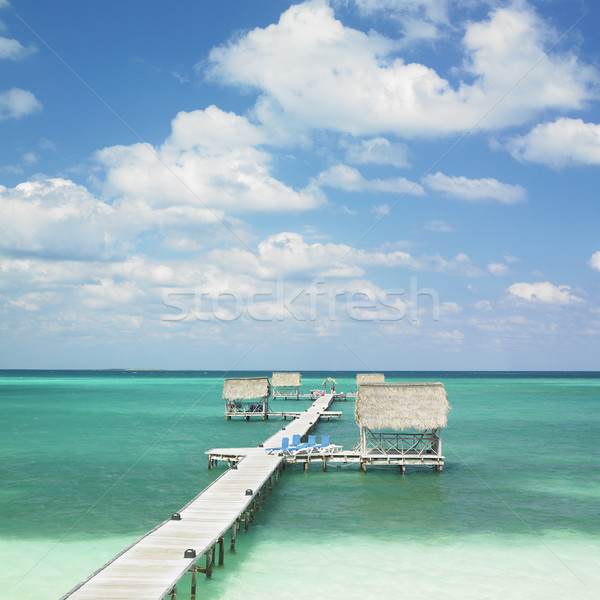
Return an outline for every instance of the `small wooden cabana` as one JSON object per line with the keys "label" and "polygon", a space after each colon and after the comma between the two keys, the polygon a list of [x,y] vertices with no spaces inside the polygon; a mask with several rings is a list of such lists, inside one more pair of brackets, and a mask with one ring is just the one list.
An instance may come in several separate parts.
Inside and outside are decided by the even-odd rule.
{"label": "small wooden cabana", "polygon": [[271,389],[270,383],[268,377],[256,377],[252,378],[229,378],[224,380],[223,393],[222,397],[225,399],[226,410],[225,415],[228,421],[234,416],[244,417],[247,421],[252,416],[261,416],[264,420],[268,419],[268,399],[270,395]]}
{"label": "small wooden cabana", "polygon": [[327,384],[330,383],[331,385],[331,392],[334,393],[335,385],[337,385],[337,381],[330,377],[329,377],[323,381],[322,385],[325,390],[325,393],[327,393]]}
{"label": "small wooden cabana", "polygon": [[360,446],[361,464],[366,471],[366,463],[377,462],[384,462],[401,465],[403,471],[406,464],[429,464],[441,471],[444,458],[442,454],[441,429],[446,426],[449,407],[446,391],[442,383],[376,383],[360,385],[357,392],[355,415],[361,434]]}
{"label": "small wooden cabana", "polygon": [[274,399],[278,397],[288,399],[298,399],[301,382],[301,374],[292,372],[272,373],[271,383],[273,390],[273,397]]}
{"label": "small wooden cabana", "polygon": [[361,385],[376,383],[385,383],[385,375],[381,373],[357,373],[356,378],[356,383],[357,387]]}

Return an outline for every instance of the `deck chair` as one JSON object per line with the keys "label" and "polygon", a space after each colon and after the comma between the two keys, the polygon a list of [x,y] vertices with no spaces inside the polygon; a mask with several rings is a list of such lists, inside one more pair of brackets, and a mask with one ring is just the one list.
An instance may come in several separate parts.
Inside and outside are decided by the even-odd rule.
{"label": "deck chair", "polygon": [[299,444],[288,449],[288,453],[292,454],[296,454],[300,453],[304,454],[307,453],[311,453],[313,449],[316,445],[316,435],[309,435],[307,442]]}
{"label": "deck chair", "polygon": [[280,451],[284,451],[284,452],[288,449],[289,445],[289,438],[287,437],[283,437],[281,442],[281,446],[279,447],[268,448],[264,449],[269,453],[277,452]]}
{"label": "deck chair", "polygon": [[331,444],[329,435],[322,435],[321,444],[316,445],[313,449],[322,454],[335,452],[337,450],[341,450],[343,446]]}

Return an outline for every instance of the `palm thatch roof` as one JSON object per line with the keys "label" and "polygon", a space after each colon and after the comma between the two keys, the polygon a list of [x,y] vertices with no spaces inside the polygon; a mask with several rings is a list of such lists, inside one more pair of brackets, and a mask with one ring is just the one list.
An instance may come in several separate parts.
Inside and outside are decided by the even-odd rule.
{"label": "palm thatch roof", "polygon": [[324,386],[328,383],[332,383],[335,385],[337,385],[337,381],[330,377],[329,377],[324,381],[323,381],[322,385]]}
{"label": "palm thatch roof", "polygon": [[268,377],[256,377],[252,378],[229,378],[224,380],[223,393],[222,397],[227,400],[239,400],[264,399],[270,395],[270,385]]}
{"label": "palm thatch roof", "polygon": [[287,372],[276,373],[274,372],[271,379],[271,385],[274,387],[299,387],[301,384],[301,373]]}
{"label": "palm thatch roof", "polygon": [[413,428],[421,431],[427,429],[445,427],[447,423],[447,412],[450,408],[443,383],[386,383],[361,385],[358,389],[355,408],[355,415],[358,425],[374,430],[383,429],[403,430]]}
{"label": "palm thatch roof", "polygon": [[356,382],[357,386],[360,385],[376,383],[385,383],[385,375],[381,373],[358,373],[356,376]]}

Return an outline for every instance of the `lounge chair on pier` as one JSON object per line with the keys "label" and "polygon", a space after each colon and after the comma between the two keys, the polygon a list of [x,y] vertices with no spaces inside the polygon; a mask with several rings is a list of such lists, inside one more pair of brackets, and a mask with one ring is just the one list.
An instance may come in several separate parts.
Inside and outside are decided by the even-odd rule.
{"label": "lounge chair on pier", "polygon": [[322,454],[326,454],[341,450],[343,446],[339,445],[331,444],[329,435],[322,435],[321,444],[314,446],[313,450],[318,452]]}
{"label": "lounge chair on pier", "polygon": [[281,442],[281,446],[279,447],[268,448],[264,449],[269,453],[277,452],[280,451],[284,451],[284,452],[288,449],[289,445],[289,438],[287,437],[283,437]]}
{"label": "lounge chair on pier", "polygon": [[[294,455],[300,453],[311,453],[313,449],[316,445],[316,435],[309,435],[307,442],[301,443],[296,444],[298,445],[293,445],[288,448],[287,453]],[[300,436],[297,436],[299,442],[300,440]]]}

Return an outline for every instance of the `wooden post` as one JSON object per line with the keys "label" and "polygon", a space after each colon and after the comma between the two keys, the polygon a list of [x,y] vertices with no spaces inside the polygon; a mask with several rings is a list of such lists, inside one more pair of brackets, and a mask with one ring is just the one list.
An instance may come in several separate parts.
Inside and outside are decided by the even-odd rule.
{"label": "wooden post", "polygon": [[196,600],[197,575],[197,570],[195,565],[193,565],[192,568],[191,592],[190,596],[190,600]]}
{"label": "wooden post", "polygon": [[236,533],[237,529],[239,529],[239,519],[237,519],[236,523],[232,526],[231,533],[230,551],[234,551],[235,549]]}
{"label": "wooden post", "polygon": [[308,472],[308,470],[309,462],[307,458],[304,464],[304,472]]}
{"label": "wooden post", "polygon": [[205,572],[207,578],[211,578],[212,574],[213,552],[214,551],[210,550],[206,553],[206,568]]}
{"label": "wooden post", "polygon": [[269,476],[268,484],[269,488],[269,492],[272,493],[273,491],[273,485],[272,476]]}
{"label": "wooden post", "polygon": [[323,472],[326,472],[327,468],[327,459],[324,455],[322,459],[323,461]]}
{"label": "wooden post", "polygon": [[176,586],[174,587],[173,587],[170,593],[171,600],[176,600],[177,594],[177,590]]}
{"label": "wooden post", "polygon": [[247,531],[248,531],[249,521],[249,515],[247,511],[245,511],[244,514],[244,530]]}
{"label": "wooden post", "polygon": [[208,470],[211,470],[211,466],[212,460],[211,462],[211,457],[212,456],[208,455]]}
{"label": "wooden post", "polygon": [[220,537],[218,541],[219,545],[219,550],[218,565],[221,566],[224,564],[224,537]]}
{"label": "wooden post", "polygon": [[262,490],[262,504],[264,505],[266,501],[267,484],[265,483]]}

